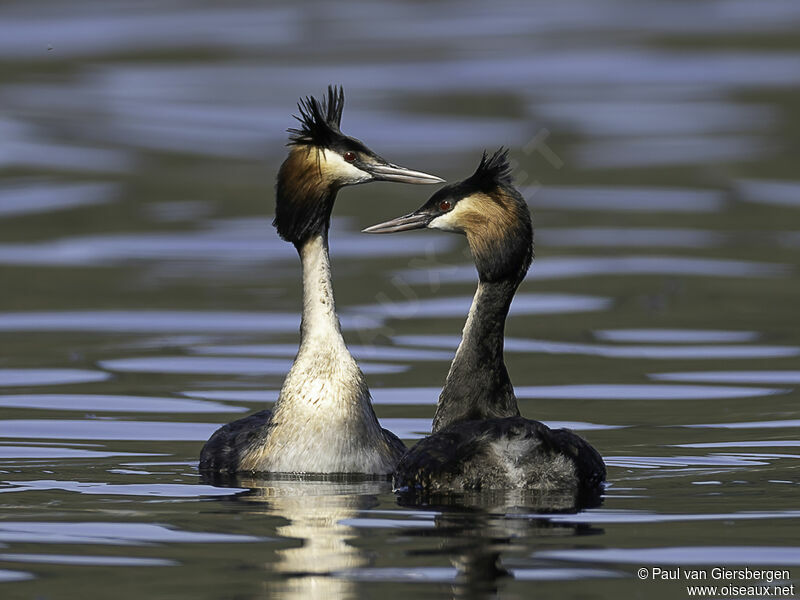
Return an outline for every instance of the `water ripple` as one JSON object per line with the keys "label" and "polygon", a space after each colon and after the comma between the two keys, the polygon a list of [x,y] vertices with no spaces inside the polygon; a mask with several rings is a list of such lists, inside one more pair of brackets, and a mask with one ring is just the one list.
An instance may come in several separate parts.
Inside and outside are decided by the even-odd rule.
{"label": "water ripple", "polygon": [[[540,280],[566,279],[607,275],[632,276],[649,275],[681,275],[685,276],[766,278],[787,276],[792,270],[788,265],[762,262],[692,257],[648,256],[628,256],[588,257],[557,257],[538,259],[526,279]],[[478,280],[474,265],[461,265],[427,269],[411,269],[398,271],[397,275],[412,284],[464,283]]]}
{"label": "water ripple", "polygon": [[14,185],[4,185],[0,190],[0,218],[5,217],[45,213],[85,206],[96,205],[110,202],[115,199],[118,191],[115,185],[104,183],[87,183],[19,182]]}
{"label": "water ripple", "polygon": [[0,541],[28,543],[85,544],[136,545],[152,543],[220,543],[264,541],[264,538],[246,535],[185,531],[151,523],[93,522],[72,522],[40,521],[36,522],[16,521],[0,521]]}
{"label": "water ripple", "polygon": [[[300,314],[291,312],[258,312],[155,310],[92,310],[88,311],[33,311],[0,313],[0,331],[72,331],[150,333],[175,332],[257,332],[296,333],[300,326]],[[381,321],[361,316],[350,318],[345,315],[340,318],[342,328],[378,327]]]}
{"label": "water ripple", "polygon": [[11,582],[24,581],[29,580],[34,578],[34,575],[30,573],[18,571],[13,571],[4,569],[0,569],[0,582]]}
{"label": "water ripple", "polygon": [[720,383],[742,383],[747,384],[751,383],[770,384],[800,384],[800,371],[786,370],[774,370],[754,371],[704,371],[661,373],[648,375],[651,379],[665,381],[701,382]]}
{"label": "water ripple", "polygon": [[96,382],[111,379],[111,374],[98,371],[74,369],[51,369],[37,368],[35,369],[0,369],[0,386],[26,386],[59,385],[67,384]]}
{"label": "water ripple", "polygon": [[[179,374],[200,374],[217,375],[226,374],[250,376],[287,374],[292,365],[292,361],[279,359],[252,358],[208,357],[171,356],[157,356],[103,360],[98,363],[104,369],[121,372],[145,372]],[[398,373],[406,371],[408,367],[404,365],[362,362],[358,363],[364,373]]]}
{"label": "water ripple", "polygon": [[544,247],[610,247],[614,248],[635,247],[653,248],[658,247],[669,248],[707,248],[720,246],[725,243],[727,236],[710,230],[690,229],[680,229],[632,228],[589,227],[575,228],[551,228],[536,232],[537,245]]}
{"label": "water ripple", "polygon": [[0,444],[0,458],[7,459],[48,459],[99,458],[115,457],[120,456],[124,457],[139,456],[161,456],[164,454],[154,453],[145,453],[87,450],[83,449],[56,447],[39,447],[27,445],[12,445]]}
{"label": "water ripple", "polygon": [[698,424],[694,424],[682,425],[682,427],[691,428],[712,428],[735,429],[758,429],[781,428],[789,428],[800,427],[800,419],[789,419],[787,420],[759,421]]}
{"label": "water ripple", "polygon": [[[452,360],[453,356],[450,352],[411,348],[387,346],[363,345],[354,345],[348,344],[348,348],[354,357],[358,359],[414,361],[431,361]],[[225,356],[242,356],[293,357],[297,355],[298,349],[297,344],[253,344],[251,345],[219,345],[197,346],[188,349],[191,353]]]}
{"label": "water ripple", "polygon": [[664,188],[606,187],[600,186],[580,187],[548,185],[543,187],[531,188],[523,188],[523,194],[536,209],[618,211],[649,212],[718,212],[724,206],[724,195],[721,191],[684,188]]}
{"label": "water ripple", "polygon": [[684,444],[675,444],[674,447],[689,448],[737,448],[785,447],[800,447],[800,440],[768,440],[764,441],[743,441],[721,442],[688,443]]}
{"label": "water ripple", "polygon": [[691,564],[720,565],[743,565],[751,567],[755,565],[773,566],[778,565],[800,565],[800,548],[789,546],[683,546],[681,547],[647,548],[632,548],[624,549],[612,548],[561,550],[543,551],[534,553],[534,557],[561,560],[656,565],[661,564],[680,565]]}
{"label": "water ripple", "polygon": [[550,521],[558,522],[596,524],[655,523],[663,523],[693,521],[728,521],[751,520],[780,519],[795,519],[800,517],[800,511],[796,510],[768,511],[747,511],[727,513],[682,513],[678,514],[658,513],[641,510],[623,510],[601,509],[599,510],[589,510],[573,515],[564,515],[532,514],[526,516],[532,518],[545,518]]}
{"label": "water ripple", "polygon": [[0,395],[0,407],[72,411],[133,412],[202,413],[242,412],[245,408],[204,401],[167,398],[115,395],[55,394],[18,394],[16,395]]}
{"label": "water ripple", "polygon": [[600,340],[613,342],[662,343],[715,343],[748,342],[754,341],[760,337],[759,332],[749,331],[732,331],[688,329],[614,329],[612,330],[599,330],[595,332],[595,337]]}
{"label": "water ripple", "polygon": [[[186,261],[252,263],[269,263],[295,260],[296,253],[289,244],[279,239],[274,230],[268,227],[268,219],[245,219],[219,225],[208,230],[128,233],[84,236],[24,243],[0,243],[0,263],[14,265],[80,266],[96,267],[133,261]],[[385,243],[378,244],[372,239],[344,229],[343,220],[334,220],[335,251],[337,257],[356,257],[360,258],[413,255],[446,251],[455,243],[452,238],[439,236],[412,236],[411,240],[399,236],[387,239]],[[0,218],[4,214],[0,206]]]}
{"label": "water ripple", "polygon": [[[434,298],[347,307],[345,314],[351,313],[394,318],[411,318],[462,317],[468,312],[473,296],[457,296],[453,297]],[[515,297],[509,315],[555,314],[606,310],[611,306],[612,300],[608,298],[585,295],[550,293],[518,293]]]}
{"label": "water ripple", "polygon": [[578,384],[572,385],[537,386],[519,386],[514,388],[518,398],[568,399],[623,400],[701,400],[756,397],[788,393],[788,390],[772,388],[760,388],[721,386],[665,385],[653,384]]}
{"label": "water ripple", "polygon": [[645,456],[604,456],[605,465],[609,466],[633,469],[652,469],[662,467],[703,467],[707,466],[724,467],[743,467],[762,466],[770,463],[758,459],[768,458],[753,456],[747,457],[731,455],[714,455],[712,456],[677,456],[667,457]]}
{"label": "water ripple", "polygon": [[[692,345],[680,346],[632,345],[628,346],[578,343],[516,338],[505,338],[505,352],[557,354],[573,354],[631,359],[744,359],[790,357],[800,355],[800,347],[792,346],[746,345]],[[460,340],[460,336],[446,335],[402,335],[392,337],[397,344],[426,347],[456,348]]]}
{"label": "water ripple", "polygon": [[147,567],[156,566],[177,566],[178,562],[167,559],[134,557],[112,556],[75,555],[43,554],[0,553],[0,561],[9,562],[42,564],[61,565],[104,566],[108,567],[115,566],[143,566]]}
{"label": "water ripple", "polygon": [[0,490],[5,493],[48,490],[59,490],[91,495],[109,495],[196,498],[207,496],[219,496],[234,495],[247,490],[240,488],[223,488],[206,485],[148,483],[144,484],[113,484],[101,482],[88,482],[45,480],[35,481],[8,481],[2,482],[14,486]]}
{"label": "water ripple", "polygon": [[779,206],[800,207],[800,182],[794,181],[745,180],[739,180],[736,184],[737,190],[742,198],[747,201],[764,204],[770,204]]}

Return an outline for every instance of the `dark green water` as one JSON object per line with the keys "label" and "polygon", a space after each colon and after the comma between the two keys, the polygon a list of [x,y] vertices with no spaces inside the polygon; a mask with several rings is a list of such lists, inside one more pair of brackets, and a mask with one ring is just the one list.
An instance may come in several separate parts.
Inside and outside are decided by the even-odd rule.
{"label": "dark green water", "polygon": [[[791,2],[604,2],[553,3],[212,3],[3,3],[0,11],[0,592],[3,599],[352,597],[685,598],[690,581],[639,579],[638,569],[701,569],[712,586],[745,583],[711,578],[712,567],[788,570],[793,581],[799,573],[800,321],[797,316],[800,196],[797,162],[800,134],[800,7]],[[273,401],[298,344],[299,260],[270,226],[274,179],[297,98],[322,92],[328,83],[342,83],[348,96],[342,128],[391,160],[456,181],[472,172],[483,149],[508,145],[535,217],[538,257],[511,310],[506,359],[525,416],[576,429],[602,452],[610,469],[603,506],[575,514],[547,514],[529,498],[500,494],[443,506],[408,506],[383,483],[241,481],[241,489],[205,485],[195,467],[201,444],[217,426]],[[461,237],[440,233],[373,237],[359,229],[419,207],[435,188],[376,184],[344,190],[338,198],[331,243],[336,293],[346,337],[367,375],[381,420],[410,443],[425,434],[476,283]],[[760,597],[720,591],[715,597]]]}

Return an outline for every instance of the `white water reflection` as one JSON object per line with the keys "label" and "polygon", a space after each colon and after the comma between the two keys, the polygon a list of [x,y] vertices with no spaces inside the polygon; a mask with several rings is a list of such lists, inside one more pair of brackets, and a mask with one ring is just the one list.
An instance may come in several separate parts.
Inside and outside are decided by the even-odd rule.
{"label": "white water reflection", "polygon": [[697,443],[677,444],[673,447],[692,448],[746,448],[755,447],[759,448],[764,447],[800,447],[800,440],[768,440],[764,441],[745,441],[723,442],[709,442]]}
{"label": "white water reflection", "polygon": [[31,369],[0,369],[0,386],[29,386],[58,385],[104,381],[110,379],[111,375],[105,372],[76,369],[57,369],[33,368]]}
{"label": "white water reflection", "polygon": [[118,193],[117,186],[106,183],[61,183],[42,181],[32,181],[18,180],[0,187],[0,218],[43,213],[49,213],[55,211],[107,203],[113,201]]}
{"label": "white water reflection", "polygon": [[510,569],[512,576],[519,581],[567,581],[602,578],[614,578],[624,576],[620,572],[598,569],[562,568],[526,568],[524,569]]}
{"label": "white water reflection", "polygon": [[[613,248],[640,247],[710,248],[723,245],[729,237],[724,234],[708,230],[695,229],[627,228],[599,227],[561,228],[552,227],[536,231],[536,242],[543,247],[609,247]],[[538,205],[537,198],[532,204]]]}
{"label": "white water reflection", "polygon": [[178,484],[149,483],[145,484],[114,484],[102,482],[87,482],[46,480],[24,481],[4,481],[12,487],[0,489],[0,493],[57,490],[74,492],[91,495],[172,497],[179,498],[198,498],[206,496],[222,496],[233,495],[245,491],[243,488],[223,488],[206,485]]}
{"label": "white water reflection", "polygon": [[178,566],[179,562],[167,559],[134,557],[112,556],[76,555],[44,554],[0,553],[0,561],[9,562],[40,564],[94,566],[103,566],[107,567],[118,566],[142,566],[146,567],[157,566]]}
{"label": "white water reflection", "polygon": [[[535,188],[522,188],[523,194],[535,210],[548,209],[552,210],[659,212],[693,213],[702,212],[719,212],[724,206],[724,195],[721,191],[684,188],[662,188],[606,187],[602,186],[582,187],[549,185]],[[625,228],[626,235],[629,230]]]}
{"label": "white water reflection", "polygon": [[136,545],[154,543],[231,543],[263,541],[263,538],[246,535],[188,531],[170,528],[163,525],[150,523],[97,522],[17,521],[2,521],[0,525],[0,542],[33,543],[125,545]]}
{"label": "white water reflection", "polygon": [[[297,261],[297,254],[291,245],[279,239],[267,218],[215,221],[211,227],[197,231],[144,232],[85,236],[33,242],[0,244],[0,264],[23,265],[86,266],[103,266],[129,261],[190,261],[250,263],[268,263],[278,261]],[[380,257],[413,255],[446,251],[456,242],[452,238],[439,236],[388,236],[379,243],[372,238],[350,231],[348,220],[336,219],[333,228],[335,254],[339,257]]]}
{"label": "white water reflection", "polygon": [[688,101],[628,101],[624,100],[606,101],[596,99],[583,101],[538,102],[533,105],[533,111],[549,122],[565,126],[588,136],[658,136],[695,135],[762,130],[775,120],[769,107],[762,106],[750,106],[737,105],[727,101],[696,100]]}
{"label": "white water reflection", "polygon": [[30,579],[34,579],[33,573],[27,573],[24,571],[10,571],[7,569],[0,569],[0,582],[23,581],[27,581]]}
{"label": "white water reflection", "polygon": [[[456,583],[463,574],[459,569],[452,567],[418,567],[413,568],[391,567],[372,567],[356,569],[335,573],[336,577],[351,581],[369,582],[430,583]],[[517,569],[508,569],[511,576],[517,581],[569,581],[602,578],[608,578],[621,577],[620,573],[598,569],[558,568]]]}
{"label": "white water reflection", "polygon": [[115,395],[56,394],[18,394],[14,395],[0,395],[0,407],[70,411],[128,412],[187,413],[216,413],[245,411],[245,408],[198,400],[191,400],[168,398]]}
{"label": "white water reflection", "polygon": [[271,403],[276,401],[279,394],[279,390],[207,390],[189,391],[181,392],[181,394],[188,397],[215,400],[243,402],[266,403]]}
{"label": "white water reflection", "polygon": [[800,565],[800,548],[792,546],[694,546],[651,548],[628,548],[624,549],[612,548],[557,550],[535,552],[533,557],[559,560],[657,565],[661,564],[680,565],[690,564],[707,565],[784,566]]}
{"label": "white water reflection", "polygon": [[[203,357],[181,356],[157,356],[155,357],[144,357],[103,360],[98,363],[102,368],[117,372],[181,374],[236,375],[250,376],[287,374],[292,365],[292,360],[260,358]],[[408,370],[407,365],[361,362],[359,364],[362,371],[367,374],[399,373]]]}
{"label": "white water reflection", "polygon": [[[0,438],[15,438],[77,440],[157,441],[205,441],[222,424],[204,423],[137,421],[42,419],[38,420],[0,420]],[[381,426],[387,428],[403,439],[419,439],[430,434],[431,422],[429,418],[396,418],[380,418]],[[51,452],[46,448],[33,448],[29,451],[21,447],[10,447],[8,454],[16,458],[77,458],[93,456],[99,457],[95,451],[85,451],[55,448]],[[555,428],[566,427],[580,431],[617,429],[621,426],[569,421],[547,421],[548,425]],[[134,456],[150,454],[114,453],[108,455],[127,454]],[[5,446],[0,445],[0,457]]]}
{"label": "white water reflection", "polygon": [[746,201],[763,204],[769,204],[778,206],[793,207],[800,207],[800,182],[794,181],[752,180],[738,180],[735,188],[741,198]]}
{"label": "white water reflection", "polygon": [[[120,421],[108,419],[71,420],[67,419],[21,419],[17,420],[0,420],[0,438],[18,438],[72,440],[162,441],[205,441],[224,423],[203,423],[152,421]],[[384,418],[379,420],[382,426],[408,439],[429,434],[431,423],[429,419]]]}
{"label": "white water reflection", "polygon": [[108,53],[140,50],[145,48],[166,50],[197,46],[247,47],[254,44],[263,47],[282,45],[297,38],[299,25],[288,11],[274,8],[264,9],[227,7],[223,9],[207,7],[194,11],[152,8],[146,12],[131,12],[103,15],[82,10],[75,14],[57,14],[43,7],[21,14],[4,14],[0,28],[0,48],[5,56],[32,59],[60,59]]}
{"label": "white water reflection", "polygon": [[666,381],[723,383],[737,383],[748,384],[752,383],[765,384],[800,384],[800,370],[763,370],[755,371],[751,370],[741,371],[703,371],[658,373],[648,375],[652,379]]}
{"label": "white water reflection", "polygon": [[[0,331],[75,331],[143,333],[246,332],[296,333],[300,326],[300,314],[291,312],[206,311],[158,310],[91,310],[87,311],[33,311],[0,313]],[[343,329],[378,327],[382,321],[359,315],[352,318],[341,314],[340,321]]]}
{"label": "white water reflection", "polygon": [[767,137],[738,135],[727,135],[723,136],[676,136],[652,138],[628,138],[583,142],[572,153],[579,165],[585,168],[606,168],[680,166],[711,163],[744,162],[770,154],[776,150],[768,144]]}
{"label": "white water reflection", "polygon": [[4,569],[0,569],[0,582],[13,582],[24,581],[34,579],[34,575],[30,573],[19,571],[13,571]]}
{"label": "white water reflection", "polygon": [[[428,418],[382,418],[380,421],[381,425],[394,433],[403,440],[414,440],[423,438],[431,434],[431,420]],[[549,421],[543,421],[544,424],[553,429],[564,428],[581,431],[614,430],[624,428],[624,426],[599,424],[576,421]]]}
{"label": "white water reflection", "polygon": [[595,337],[600,340],[614,342],[661,343],[725,343],[754,341],[760,337],[760,333],[753,331],[734,331],[687,329],[615,329],[611,330],[601,330],[595,331]]}
{"label": "white water reflection", "polygon": [[[617,467],[629,469],[655,469],[663,467],[675,468],[718,467],[743,467],[764,466],[770,464],[764,456],[756,456],[722,455],[718,454],[710,456],[673,456],[667,457],[645,456],[603,456],[606,466]],[[783,455],[774,455],[770,458],[781,458]]]}
{"label": "white water reflection", "polygon": [[[789,265],[751,261],[689,257],[650,256],[562,257],[537,259],[526,278],[535,280],[565,279],[611,275],[660,275],[722,277],[739,277],[754,278],[787,276],[791,271]],[[425,270],[415,269],[402,270],[397,273],[404,281],[414,284],[451,283],[461,283],[478,281],[474,265],[458,265]]]}
{"label": "white water reflection", "polygon": [[[720,386],[667,385],[653,384],[576,384],[572,385],[531,386],[515,386],[515,395],[521,399],[615,400],[689,400],[755,397],[787,393],[785,389]],[[408,387],[406,388],[371,388],[374,404],[405,405],[436,405],[441,389],[436,387]],[[227,400],[267,401],[271,393],[265,392],[238,392],[233,390],[229,392],[197,392],[197,397]]]}
{"label": "white water reflection", "polygon": [[109,148],[99,148],[73,145],[47,140],[41,130],[12,119],[0,116],[0,167],[13,168],[55,169],[59,171],[109,172],[115,173],[128,171],[134,164],[132,156],[125,151]]}
{"label": "white water reflection", "polygon": [[[107,143],[121,143],[139,148],[249,159],[264,147],[274,147],[283,140],[287,121],[285,108],[244,105],[231,112],[230,106],[199,105],[197,101],[178,102],[161,99],[155,102],[112,104],[116,119],[105,128],[94,131],[94,136]],[[481,145],[524,144],[527,138],[519,123],[508,119],[472,117],[468,119],[451,116],[432,116],[380,110],[363,110],[348,115],[347,130],[369,139],[381,139],[383,147],[396,154],[413,152],[423,146],[427,152],[450,153]]]}
{"label": "white water reflection", "polygon": [[96,459],[123,456],[121,457],[144,456],[160,456],[163,454],[155,453],[118,452],[91,450],[72,448],[55,447],[51,446],[45,447],[40,447],[28,445],[20,445],[22,446],[0,444],[0,458],[5,459],[58,459],[91,458]]}
{"label": "white water reflection", "polygon": [[791,270],[789,265],[751,261],[690,257],[648,256],[628,256],[626,257],[558,257],[537,261],[534,267],[529,273],[528,278],[537,279],[551,279],[606,275],[679,275],[713,277],[746,277],[751,278],[787,276]]}
{"label": "white water reflection", "polygon": [[[413,361],[431,361],[452,360],[452,353],[443,351],[387,346],[363,345],[348,345],[348,348],[354,357],[358,359]],[[220,345],[198,346],[187,348],[190,352],[198,354],[210,354],[220,356],[238,356],[295,357],[299,347],[295,344],[253,344],[251,345]]]}
{"label": "white water reflection", "polygon": [[582,399],[605,400],[705,400],[756,397],[788,393],[786,389],[718,386],[669,385],[649,384],[590,384],[585,385],[523,386],[514,387],[518,398],[535,399]]}
{"label": "white water reflection", "polygon": [[[373,316],[387,318],[427,318],[452,317],[461,319],[468,311],[472,301],[472,296],[457,296],[414,300],[348,307],[343,313]],[[606,297],[571,294],[547,293],[517,293],[509,311],[510,315],[552,314],[599,311],[609,309],[613,301]]]}
{"label": "white water reflection", "polygon": [[[745,359],[791,357],[800,355],[800,347],[791,346],[743,345],[667,345],[663,346],[653,345],[616,345],[590,344],[514,338],[505,338],[505,352],[557,354],[572,354],[631,359]],[[460,335],[401,335],[392,337],[395,343],[412,346],[450,348],[455,349],[460,341]]]}
{"label": "white water reflection", "polygon": [[784,420],[760,421],[733,422],[725,423],[690,424],[680,426],[682,427],[691,428],[710,428],[733,429],[761,429],[784,428],[800,428],[800,419],[788,419]]}
{"label": "white water reflection", "polygon": [[66,419],[21,419],[17,420],[0,420],[0,438],[75,440],[159,441],[205,441],[222,424],[206,423],[136,421],[118,421],[107,419],[72,420]]}
{"label": "white water reflection", "polygon": [[357,543],[358,532],[347,523],[361,509],[369,508],[379,503],[378,494],[386,494],[391,488],[388,481],[337,482],[308,480],[301,477],[290,480],[272,480],[253,477],[237,477],[237,484],[250,488],[250,492],[239,499],[248,503],[248,511],[259,517],[276,516],[281,518],[274,532],[284,540],[293,540],[298,543],[284,544],[275,551],[275,559],[266,568],[282,575],[278,580],[269,584],[268,595],[287,599],[330,598],[349,598],[357,595],[351,583],[331,575],[340,571],[358,568],[370,564],[371,554]]}
{"label": "white water reflection", "polygon": [[751,520],[784,519],[795,519],[800,517],[800,511],[794,510],[762,511],[745,511],[729,513],[657,513],[645,510],[603,509],[591,509],[574,515],[558,515],[538,514],[525,515],[534,518],[546,518],[550,521],[557,522],[597,524],[614,524],[661,523],[703,521],[728,521]]}
{"label": "white water reflection", "polygon": [[[712,5],[655,2],[642,6],[619,1],[606,2],[601,7],[591,2],[576,2],[569,7],[538,2],[533,12],[514,5],[502,5],[502,9],[487,13],[481,3],[465,2],[454,7],[451,2],[424,8],[419,19],[401,5],[374,6],[350,2],[339,3],[336,12],[323,12],[329,31],[318,40],[323,49],[355,39],[372,46],[377,40],[392,48],[411,39],[420,45],[433,41],[447,44],[522,35],[551,36],[558,39],[574,34],[610,35],[620,31],[636,31],[651,34],[700,34],[789,32],[798,22],[798,10],[792,2],[764,2],[756,9],[747,3],[726,0]],[[9,55],[34,60],[55,59],[118,53],[146,47],[164,51],[184,47],[208,47],[230,51],[268,50],[300,42],[307,18],[301,10],[283,6],[244,5],[233,8],[200,7],[187,17],[184,10],[177,13],[173,5],[151,5],[149,10],[128,15],[54,14],[42,8],[23,13],[10,12],[4,15],[2,50]],[[30,41],[48,39],[51,47],[60,52],[52,57],[41,44]],[[618,73],[604,71],[593,76],[618,77]],[[761,74],[745,72],[738,76],[744,80]],[[708,74],[711,80],[720,75]]]}

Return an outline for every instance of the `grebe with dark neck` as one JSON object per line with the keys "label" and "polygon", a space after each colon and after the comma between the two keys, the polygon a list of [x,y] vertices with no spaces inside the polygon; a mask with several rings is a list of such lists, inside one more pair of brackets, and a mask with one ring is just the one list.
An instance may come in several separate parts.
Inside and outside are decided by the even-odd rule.
{"label": "grebe with dark neck", "polygon": [[328,234],[332,208],[340,187],[376,181],[390,181],[421,184],[442,182],[441,178],[388,163],[356,139],[345,135],[339,129],[344,99],[342,89],[329,88],[327,99],[321,102],[309,97],[300,103],[300,127],[290,130],[290,152],[278,172],[274,226],[283,239],[294,244],[300,256],[303,274],[303,300],[300,348],[285,380],[273,411],[266,410],[225,425],[214,433],[201,450],[200,470],[220,473],[251,472],[389,475],[406,448],[396,436],[379,425],[364,376],[345,344],[335,309],[328,251]]}
{"label": "grebe with dark neck", "polygon": [[401,460],[394,474],[395,487],[437,492],[485,489],[525,489],[563,492],[597,490],[605,478],[605,466],[599,453],[581,437],[566,429],[553,430],[539,422],[521,417],[513,388],[503,359],[504,327],[511,302],[533,259],[533,226],[527,204],[512,183],[506,151],[500,150],[488,158],[485,153],[475,173],[467,179],[440,189],[418,210],[408,215],[365,229],[368,233],[389,233],[422,228],[437,229],[465,234],[479,277],[478,287],[458,347],[439,400],[433,422],[433,434],[416,444]]}

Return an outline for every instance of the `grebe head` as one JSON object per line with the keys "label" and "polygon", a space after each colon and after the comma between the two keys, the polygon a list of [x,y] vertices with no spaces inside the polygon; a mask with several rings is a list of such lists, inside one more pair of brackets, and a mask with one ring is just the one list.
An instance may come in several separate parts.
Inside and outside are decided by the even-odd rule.
{"label": "grebe head", "polygon": [[389,233],[424,228],[437,229],[465,234],[482,281],[490,281],[524,277],[533,257],[533,232],[531,215],[526,202],[513,185],[507,150],[501,148],[489,157],[485,151],[476,172],[465,180],[445,186],[439,190],[419,209],[405,216],[367,228],[364,233]]}
{"label": "grebe head", "polygon": [[438,177],[390,163],[371,150],[362,141],[341,133],[340,126],[344,100],[343,88],[329,86],[326,98],[319,100],[310,96],[298,102],[299,116],[295,116],[301,125],[289,129],[289,154],[279,170],[277,186],[275,226],[283,239],[300,244],[311,235],[325,227],[329,219],[336,193],[341,187],[376,181],[388,181],[418,184],[439,183],[445,181]]}

